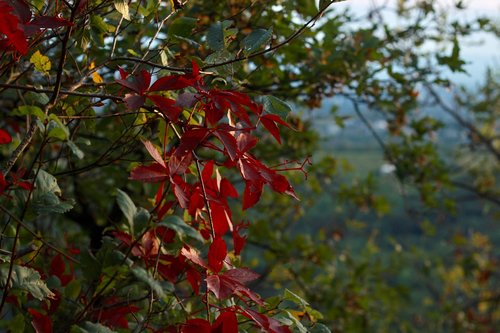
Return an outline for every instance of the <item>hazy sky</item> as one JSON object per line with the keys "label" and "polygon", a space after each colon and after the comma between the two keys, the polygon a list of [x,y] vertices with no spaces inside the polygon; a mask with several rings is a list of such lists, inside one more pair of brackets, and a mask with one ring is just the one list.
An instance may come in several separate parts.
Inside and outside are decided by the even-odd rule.
{"label": "hazy sky", "polygon": [[[487,67],[493,67],[500,71],[500,39],[488,34],[477,34],[468,39],[463,40],[461,45],[463,58],[468,62],[466,68],[470,75],[460,74],[454,74],[452,78],[460,83],[469,85],[477,83],[483,78]],[[500,21],[500,0],[463,0],[468,9],[462,15],[470,19],[477,16],[486,15],[495,17]],[[387,2],[383,0],[348,0],[332,5],[341,9],[348,7],[355,12],[363,12],[378,4]],[[436,0],[444,6],[452,7],[455,0]],[[394,0],[389,0],[389,3],[395,3]],[[453,10],[449,13],[453,16]]]}

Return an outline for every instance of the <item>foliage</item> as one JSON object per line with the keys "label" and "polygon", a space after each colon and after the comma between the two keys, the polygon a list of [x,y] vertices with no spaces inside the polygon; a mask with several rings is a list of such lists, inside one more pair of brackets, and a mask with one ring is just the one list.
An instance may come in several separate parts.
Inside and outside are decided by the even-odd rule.
{"label": "foliage", "polygon": [[[343,234],[335,223],[306,234],[297,221],[314,203],[316,193],[331,193],[347,212],[331,218],[349,228],[365,228],[364,220],[391,213],[390,201],[377,192],[378,176],[352,177],[347,164],[330,156],[311,156],[321,143],[314,127],[293,109],[319,106],[326,97],[342,96],[381,147],[385,160],[394,166],[396,183],[410,193],[412,203],[427,214],[453,214],[457,209],[456,191],[471,193],[487,207],[498,205],[496,181],[499,155],[497,116],[498,83],[492,72],[480,94],[466,98],[467,91],[459,93],[451,107],[438,90],[452,85],[444,71],[463,72],[466,65],[460,56],[460,38],[478,31],[498,33],[497,27],[486,17],[464,22],[451,22],[433,1],[399,1],[396,13],[402,24],[394,28],[377,7],[367,17],[335,10],[337,1],[222,1],[0,0],[0,108],[4,116],[0,122],[0,152],[8,158],[0,175],[1,245],[1,327],[11,331],[69,332],[233,332],[258,330],[267,332],[437,331],[489,331],[498,323],[498,266],[491,242],[482,232],[455,236],[453,247],[443,250],[452,262],[427,257],[428,252],[392,241],[390,250],[381,251],[375,229],[363,239],[364,246],[342,248]],[[417,111],[425,98],[455,121],[467,135],[463,145],[453,148],[454,157],[447,157],[435,134],[447,126],[442,119]],[[365,106],[388,123],[388,132],[381,134],[374,129]],[[418,314],[404,308],[408,299],[422,307]],[[333,110],[333,117],[343,127],[349,118]],[[407,276],[421,276],[421,282],[408,287]],[[432,233],[433,222],[421,223]]]}

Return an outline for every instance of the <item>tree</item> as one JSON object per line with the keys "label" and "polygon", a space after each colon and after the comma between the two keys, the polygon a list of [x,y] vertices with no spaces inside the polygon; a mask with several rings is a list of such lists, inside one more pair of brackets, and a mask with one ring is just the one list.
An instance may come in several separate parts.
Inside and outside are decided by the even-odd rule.
{"label": "tree", "polygon": [[[400,29],[393,29],[376,10],[363,20],[368,25],[351,31],[347,23],[357,20],[352,14],[332,12],[335,1],[293,1],[251,2],[76,0],[72,2],[0,0],[1,63],[2,152],[7,158],[0,179],[2,222],[2,325],[9,330],[62,331],[181,331],[233,332],[256,329],[271,332],[328,331],[316,306],[333,319],[338,308],[347,309],[332,328],[337,331],[367,327],[366,318],[359,322],[356,288],[365,282],[338,291],[327,284],[320,294],[316,286],[329,277],[321,273],[334,260],[329,245],[315,243],[312,238],[296,236],[284,216],[293,217],[303,204],[295,200],[302,195],[291,186],[310,173],[302,194],[320,190],[333,173],[329,158],[309,168],[311,150],[319,143],[309,124],[293,113],[290,104],[316,106],[326,97],[340,94],[352,103],[356,114],[374,134],[384,150],[386,159],[395,165],[398,181],[417,187],[425,207],[437,209],[443,196],[458,186],[494,203],[497,191],[491,184],[496,173],[469,168],[456,179],[432,139],[432,134],[444,125],[436,119],[417,115],[418,95],[428,94],[470,134],[470,148],[498,159],[498,147],[492,111],[480,111],[470,120],[445,104],[435,87],[449,85],[440,71],[444,68],[462,71],[459,37],[478,30],[495,32],[495,26],[487,19],[447,25],[429,24],[441,14],[431,1],[400,2],[399,15],[408,19]],[[383,208],[383,200],[373,195],[369,178],[364,185],[340,191],[357,209]],[[290,276],[276,297],[263,299],[248,284],[263,279],[276,280],[271,271],[283,268]],[[245,266],[246,242],[265,249],[271,257],[261,277]],[[361,106],[368,105],[389,121],[390,137],[384,138],[374,131]],[[416,47],[431,38],[439,45],[452,45],[452,52],[416,53]],[[391,292],[375,269],[368,271],[383,282],[365,285],[377,295]],[[348,306],[329,306],[321,296],[345,295]],[[347,275],[358,271],[355,263],[346,269]],[[457,100],[469,111],[469,101]]]}

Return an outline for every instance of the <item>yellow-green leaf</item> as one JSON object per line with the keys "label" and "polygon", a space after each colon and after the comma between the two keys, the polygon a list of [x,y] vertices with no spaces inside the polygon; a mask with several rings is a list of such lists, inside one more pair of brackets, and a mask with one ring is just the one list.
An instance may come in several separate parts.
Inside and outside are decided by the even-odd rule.
{"label": "yellow-green leaf", "polygon": [[30,62],[34,65],[36,70],[41,73],[46,74],[50,71],[51,67],[51,63],[49,58],[48,57],[43,55],[38,50],[30,57]]}
{"label": "yellow-green leaf", "polygon": [[117,11],[121,13],[124,19],[129,20],[130,20],[129,9],[128,1],[122,0],[115,0],[114,3],[114,5]]}

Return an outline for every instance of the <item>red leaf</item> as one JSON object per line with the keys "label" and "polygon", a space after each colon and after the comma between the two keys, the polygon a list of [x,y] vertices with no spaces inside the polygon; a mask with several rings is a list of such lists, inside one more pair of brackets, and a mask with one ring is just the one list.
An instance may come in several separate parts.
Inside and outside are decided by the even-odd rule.
{"label": "red leaf", "polygon": [[259,327],[262,331],[272,333],[291,333],[291,330],[286,326],[285,326],[275,319],[247,308],[243,308],[239,307],[241,314],[250,319]]}
{"label": "red leaf", "polygon": [[[247,270],[240,272],[241,269],[232,269],[234,270],[229,270],[222,274],[218,275],[209,275],[206,279],[208,290],[212,291],[217,299],[224,299],[234,294],[241,298],[244,296],[260,305],[264,305],[264,303],[257,294],[254,293],[242,284],[242,283],[253,280],[259,275]],[[243,280],[241,281],[235,280],[238,278]]]}
{"label": "red leaf", "polygon": [[192,75],[196,78],[198,78],[200,73],[199,67],[197,63],[193,60],[192,61]]}
{"label": "red leaf", "polygon": [[1,129],[0,130],[0,144],[7,144],[13,141],[10,135],[5,130]]}
{"label": "red leaf", "polygon": [[208,253],[208,264],[210,268],[213,272],[218,273],[222,269],[224,261],[226,257],[227,253],[227,247],[225,241],[219,236],[214,239],[212,244],[210,246]]}
{"label": "red leaf", "polygon": [[140,308],[134,305],[119,305],[113,306],[113,303],[119,304],[122,302],[118,302],[114,296],[111,301],[106,302],[108,306],[100,309],[96,311],[96,316],[100,322],[104,324],[113,328],[118,327],[125,329],[128,329],[128,321],[126,317],[129,314],[139,312]]}
{"label": "red leaf", "polygon": [[214,168],[214,166],[215,162],[213,160],[209,160],[205,165],[202,172],[201,177],[204,183],[206,184],[210,183]]}
{"label": "red leaf", "polygon": [[262,177],[260,173],[258,168],[263,166],[259,163],[255,163],[258,162],[254,160],[247,157],[248,158],[238,160],[238,167],[243,178],[247,181],[259,182],[262,181]]}
{"label": "red leaf", "polygon": [[149,72],[145,70],[142,70],[140,74],[136,77],[136,81],[138,86],[140,90],[139,93],[142,94],[149,88],[151,80],[151,76]]}
{"label": "red leaf", "polygon": [[61,254],[58,254],[52,259],[50,269],[48,274],[56,276],[60,281],[62,286],[66,286],[73,278],[72,274],[64,274],[65,270],[65,264],[62,258]]}
{"label": "red leaf", "polygon": [[170,255],[160,255],[160,259],[158,267],[158,271],[164,278],[173,283],[176,283],[180,275],[188,266],[185,261],[185,256],[177,256],[177,257]]}
{"label": "red leaf", "polygon": [[[134,241],[131,235],[121,231],[115,231],[111,233],[114,237],[121,241],[126,245],[130,247]],[[144,250],[141,245],[137,244],[135,244],[132,249],[131,254],[137,257],[140,257],[144,255]]]}
{"label": "red leaf", "polygon": [[236,268],[238,269],[233,269],[227,270],[224,274],[224,276],[238,282],[243,284],[248,282],[253,281],[259,278],[259,274],[256,273],[246,268]]}
{"label": "red leaf", "polygon": [[71,26],[75,25],[71,22],[65,19],[57,17],[51,16],[38,16],[33,19],[29,24],[29,26],[32,26],[41,29],[53,29],[58,28],[64,26]]}
{"label": "red leaf", "polygon": [[145,101],[145,97],[135,94],[131,93],[133,94],[126,94],[124,98],[124,103],[125,101],[126,106],[130,111],[134,111],[138,109],[144,105]]}
{"label": "red leaf", "polygon": [[204,142],[208,135],[209,131],[207,128],[201,127],[192,127],[185,132],[182,136],[180,140],[180,144],[176,150],[176,154],[180,154],[181,155],[186,154],[190,152],[203,142]]}
{"label": "red leaf", "polygon": [[119,72],[121,79],[122,80],[126,80],[129,75],[129,73],[123,69],[124,68],[119,67]]}
{"label": "red leaf", "polygon": [[187,185],[182,178],[178,175],[173,175],[170,179],[170,181],[173,187],[173,190],[174,194],[178,201],[181,208],[186,209],[189,207],[189,197],[187,193],[186,192]]}
{"label": "red leaf", "polygon": [[192,268],[191,267],[188,271],[187,269],[186,276],[188,281],[193,289],[193,291],[195,295],[199,295],[199,290],[201,282],[201,275],[196,269]]}
{"label": "red leaf", "polygon": [[20,22],[18,17],[12,14],[13,8],[3,1],[0,1],[0,34],[6,35],[6,44],[7,48],[12,48],[16,50],[21,54],[26,55],[28,51],[28,45],[24,31],[20,27]]}
{"label": "red leaf", "polygon": [[175,231],[164,226],[159,226],[155,228],[155,230],[156,236],[164,243],[172,243],[174,240],[176,234]]}
{"label": "red leaf", "polygon": [[263,117],[262,116],[261,121],[262,125],[266,128],[273,137],[281,144],[281,140],[279,132],[279,128],[277,126],[273,121]]}
{"label": "red leaf", "polygon": [[237,138],[237,142],[238,148],[242,154],[248,151],[257,145],[258,141],[259,140],[255,137],[247,133],[240,133]]}
{"label": "red leaf", "polygon": [[161,155],[153,144],[149,141],[145,140],[146,141],[142,141],[145,147],[149,153],[152,158],[159,164],[164,168],[166,169],[166,164]]}
{"label": "red leaf", "polygon": [[238,197],[238,193],[232,184],[225,178],[223,178],[220,186],[221,195],[225,197],[237,198]]}
{"label": "red leaf", "polygon": [[214,231],[215,234],[221,236],[225,234],[229,230],[229,226],[232,225],[231,216],[231,212],[228,208],[227,205],[217,201],[210,201],[209,203],[211,212]]}
{"label": "red leaf", "polygon": [[[30,8],[28,4],[25,0],[8,0],[9,3],[15,11],[15,15],[20,19],[22,23],[26,23],[30,21],[32,17],[32,14]],[[0,1],[1,2],[5,3],[8,1]]]}
{"label": "red leaf", "polygon": [[175,153],[170,157],[168,164],[168,167],[170,175],[180,174],[184,174],[192,162],[193,160],[193,156],[191,151],[185,154],[177,154],[177,149]]}
{"label": "red leaf", "polygon": [[182,333],[210,333],[211,331],[211,327],[210,323],[206,320],[202,319],[191,319],[186,322],[186,323],[182,325],[181,332]]}
{"label": "red leaf", "polygon": [[193,81],[184,76],[176,75],[170,75],[172,76],[167,76],[160,78],[154,82],[149,91],[158,91],[179,90],[193,85]]}
{"label": "red leaf", "polygon": [[173,122],[177,122],[178,118],[182,111],[182,108],[175,106],[176,102],[175,100],[167,98],[162,96],[156,95],[148,95],[147,97],[160,109],[161,113],[165,115],[169,120]]}
{"label": "red leaf", "polygon": [[31,322],[32,325],[35,330],[36,333],[51,333],[52,331],[52,323],[50,318],[46,315],[44,315],[40,313],[34,309],[30,308],[28,308],[28,312],[30,313],[33,318]]}
{"label": "red leaf", "polygon": [[206,281],[208,290],[212,291],[217,299],[222,299],[226,298],[232,294],[233,290],[234,289],[221,288],[221,281],[219,275],[214,274],[214,275],[207,276]]}
{"label": "red leaf", "polygon": [[144,250],[144,253],[145,257],[152,257],[157,255],[159,251],[160,246],[159,241],[155,234],[154,230],[148,230],[142,237],[141,242],[143,246]]}
{"label": "red leaf", "polygon": [[244,246],[246,242],[246,236],[242,236],[239,231],[244,228],[248,227],[248,224],[247,224],[242,223],[235,226],[232,232],[233,240],[233,246],[235,255],[239,255]]}
{"label": "red leaf", "polygon": [[130,81],[124,79],[116,80],[117,83],[129,89],[134,91],[140,95],[143,95],[144,93],[148,88],[150,83],[151,77],[151,76],[148,71],[143,70],[139,75],[137,75]]}
{"label": "red leaf", "polygon": [[129,179],[149,183],[153,183],[162,182],[168,179],[169,175],[168,170],[161,165],[157,163],[153,163],[152,165],[146,166],[139,166],[133,169],[130,175]]}
{"label": "red leaf", "polygon": [[242,209],[245,210],[252,207],[259,201],[262,194],[263,186],[263,182],[259,181],[246,181],[246,183],[243,195],[243,205]]}
{"label": "red leaf", "polygon": [[207,266],[203,259],[201,258],[199,254],[196,250],[185,245],[181,251],[181,254],[194,263],[204,268],[207,268]]}
{"label": "red leaf", "polygon": [[212,326],[212,333],[238,333],[238,322],[236,316],[236,314],[232,311],[225,311],[220,314],[217,319]]}
{"label": "red leaf", "polygon": [[4,175],[3,172],[0,171],[0,195],[2,195],[7,189],[11,184],[6,180]]}
{"label": "red leaf", "polygon": [[238,151],[236,138],[232,134],[225,130],[221,130],[219,129],[215,131],[214,132],[215,136],[219,139],[224,146],[230,159],[233,161],[237,159],[238,157],[239,151]]}

